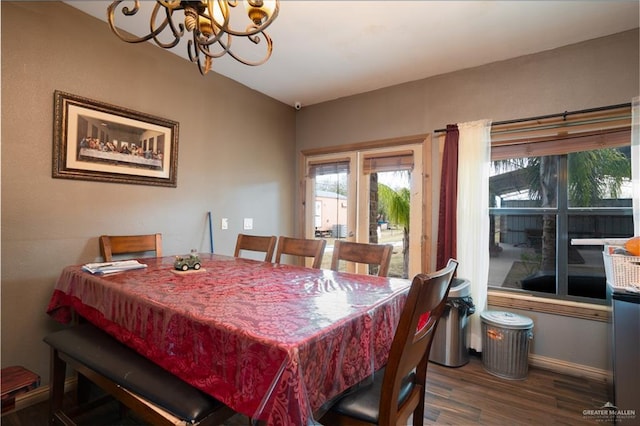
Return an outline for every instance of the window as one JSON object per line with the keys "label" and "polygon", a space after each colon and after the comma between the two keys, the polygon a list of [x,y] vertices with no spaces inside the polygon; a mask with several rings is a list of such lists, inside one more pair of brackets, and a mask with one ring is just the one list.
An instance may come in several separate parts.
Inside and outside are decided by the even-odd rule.
{"label": "window", "polygon": [[538,296],[601,303],[606,297],[606,282],[602,257],[602,246],[572,244],[573,239],[596,238],[625,238],[633,235],[631,185],[630,107],[606,109],[592,113],[577,114],[572,118],[563,117],[502,127],[496,125],[492,130],[492,175],[490,179],[490,261],[489,287],[530,293]]}

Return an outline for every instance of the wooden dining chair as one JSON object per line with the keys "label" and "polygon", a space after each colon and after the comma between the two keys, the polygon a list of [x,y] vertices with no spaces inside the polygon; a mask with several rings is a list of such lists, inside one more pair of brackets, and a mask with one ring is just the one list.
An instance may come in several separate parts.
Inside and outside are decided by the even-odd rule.
{"label": "wooden dining chair", "polygon": [[318,239],[303,239],[280,236],[278,240],[275,263],[281,263],[281,257],[283,254],[306,258],[308,257],[313,258],[312,268],[319,269],[321,265],[325,247],[326,245],[326,240]]}
{"label": "wooden dining chair", "polygon": [[371,265],[379,265],[378,276],[387,276],[389,269],[393,246],[389,244],[377,244],[361,243],[336,240],[334,244],[334,249],[331,264],[331,269],[335,271],[339,270],[340,259],[342,260]]}
{"label": "wooden dining chair", "polygon": [[148,252],[155,252],[156,257],[162,257],[162,234],[157,233],[155,234],[122,236],[102,235],[99,240],[101,253],[105,262],[113,261],[113,255],[132,254],[144,254]]}
{"label": "wooden dining chair", "polygon": [[418,274],[413,280],[391,346],[386,366],[375,373],[372,382],[369,378],[366,383],[359,384],[343,393],[320,420],[322,424],[331,425],[360,424],[369,424],[389,426],[407,425],[409,417],[413,414],[413,426],[423,425],[426,378],[430,350],[437,325],[444,311],[452,279],[459,263],[451,258],[446,267],[431,274]]}
{"label": "wooden dining chair", "polygon": [[238,236],[234,254],[235,257],[240,257],[241,251],[265,252],[265,256],[264,260],[271,263],[276,245],[277,240],[276,236],[259,236],[243,234],[238,234]]}

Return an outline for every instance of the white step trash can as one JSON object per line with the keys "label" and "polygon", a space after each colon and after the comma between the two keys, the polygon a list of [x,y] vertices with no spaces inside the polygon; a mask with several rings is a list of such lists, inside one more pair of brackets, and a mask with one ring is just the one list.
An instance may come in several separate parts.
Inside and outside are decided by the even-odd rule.
{"label": "white step trash can", "polygon": [[514,380],[523,380],[527,378],[528,370],[528,357],[530,341],[533,337],[533,321],[528,317],[509,312],[495,311],[485,311],[480,314],[482,331],[482,359],[484,369],[491,374],[502,378]]}

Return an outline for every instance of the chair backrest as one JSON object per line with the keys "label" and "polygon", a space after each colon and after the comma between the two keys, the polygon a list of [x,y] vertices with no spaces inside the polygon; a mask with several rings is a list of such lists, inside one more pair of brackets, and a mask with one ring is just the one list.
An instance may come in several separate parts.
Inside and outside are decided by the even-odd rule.
{"label": "chair backrest", "polygon": [[240,257],[240,252],[244,250],[248,251],[265,252],[265,262],[271,262],[275,248],[277,239],[276,236],[259,236],[243,234],[238,234],[238,236],[234,254],[235,257]]}
{"label": "chair backrest", "polygon": [[[407,418],[413,413],[414,418],[423,419],[424,413],[424,394],[429,354],[438,322],[444,311],[451,283],[458,264],[456,260],[450,259],[446,267],[431,274],[419,274],[414,278],[392,342],[382,384],[379,413],[379,424],[406,424]],[[403,380],[415,370],[413,377],[414,385],[404,404],[398,408],[399,395]]]}
{"label": "chair backrest", "polygon": [[326,244],[326,240],[318,239],[303,239],[280,236],[278,242],[275,261],[277,263],[281,263],[281,254],[303,257],[312,257],[313,259],[312,268],[320,269],[323,255]]}
{"label": "chair backrest", "polygon": [[141,254],[147,252],[155,252],[156,257],[162,257],[162,234],[157,233],[155,234],[122,236],[102,235],[99,240],[101,253],[104,261],[113,261],[113,255],[128,254]]}
{"label": "chair backrest", "polygon": [[334,244],[333,257],[332,255],[331,269],[335,271],[339,271],[339,261],[342,260],[371,265],[379,265],[378,276],[387,276],[389,269],[393,246],[389,244],[385,244],[381,245],[377,244],[361,243],[336,240]]}

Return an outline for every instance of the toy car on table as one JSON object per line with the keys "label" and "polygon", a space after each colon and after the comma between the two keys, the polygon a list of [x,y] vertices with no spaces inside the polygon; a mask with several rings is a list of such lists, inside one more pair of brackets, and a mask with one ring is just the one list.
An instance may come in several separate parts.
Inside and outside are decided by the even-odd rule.
{"label": "toy car on table", "polygon": [[186,271],[189,269],[199,270],[201,267],[201,262],[198,255],[194,253],[189,254],[191,255],[185,256],[176,256],[176,259],[174,263],[174,268],[177,270]]}

